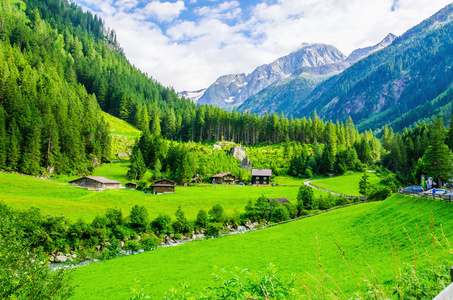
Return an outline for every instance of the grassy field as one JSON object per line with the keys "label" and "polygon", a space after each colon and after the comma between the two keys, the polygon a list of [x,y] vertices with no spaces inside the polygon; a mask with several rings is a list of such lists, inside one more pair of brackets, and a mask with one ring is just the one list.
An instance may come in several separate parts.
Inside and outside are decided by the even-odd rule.
{"label": "grassy field", "polygon": [[141,131],[136,128],[130,124],[105,112],[102,112],[104,119],[109,125],[109,127],[111,134],[118,135],[134,137],[138,137],[141,135]]}
{"label": "grassy field", "polygon": [[[80,188],[50,180],[44,180],[27,176],[0,172],[0,200],[14,209],[27,209],[33,206],[41,209],[43,214],[64,215],[74,221],[80,218],[86,221],[92,221],[96,215],[103,215],[108,208],[122,209],[123,213],[128,214],[134,205],[142,205],[146,207],[151,218],[155,218],[160,213],[166,213],[174,217],[174,213],[180,205],[190,220],[195,220],[197,214],[200,209],[209,210],[214,204],[221,204],[228,215],[244,211],[245,206],[250,199],[254,201],[261,195],[272,198],[288,198],[291,202],[296,203],[298,186],[255,187],[249,186],[224,186],[220,185],[201,187],[177,187],[175,194],[153,195],[147,195],[139,191],[122,189],[93,192]],[[124,182],[121,174],[124,163],[106,165],[97,169],[93,176],[104,176]],[[59,177],[58,181],[67,182],[76,177]],[[316,196],[327,194],[320,191],[315,191]]]}
{"label": "grassy field", "polygon": [[[355,290],[365,288],[362,272],[371,279],[370,267],[381,283],[390,284],[395,277],[395,268],[390,241],[395,249],[398,242],[398,256],[400,263],[413,261],[414,251],[405,231],[409,233],[419,256],[424,254],[422,243],[426,244],[428,249],[436,248],[429,246],[430,216],[434,218],[433,229],[436,236],[440,237],[440,224],[448,238],[453,236],[453,204],[396,195],[384,201],[358,205],[333,211],[309,218],[262,230],[244,234],[194,242],[171,248],[163,248],[142,254],[115,259],[77,268],[74,274],[74,283],[77,287],[74,299],[126,299],[130,297],[130,287],[135,279],[139,279],[144,288],[144,293],[150,295],[152,299],[160,299],[171,287],[176,287],[183,281],[196,291],[200,291],[213,280],[212,274],[216,267],[231,270],[235,267],[256,271],[263,270],[271,263],[275,264],[281,276],[293,273],[300,277],[302,282],[311,282],[308,273],[322,280],[327,287],[332,287],[333,281],[350,297]],[[340,251],[335,242],[340,246],[351,268],[347,267],[345,262],[340,256]],[[322,269],[329,276],[319,276],[318,257],[321,261]],[[420,239],[416,225],[417,223],[422,234]],[[359,278],[357,283],[351,271]],[[319,246],[319,258],[317,242]]]}
{"label": "grassy field", "polygon": [[[348,195],[357,196],[361,196],[359,192],[359,182],[364,173],[356,173],[352,174],[338,177],[334,177],[325,179],[317,180],[311,183],[314,186],[324,189]],[[371,184],[378,184],[381,179],[378,177],[377,173],[371,172],[368,173]]]}

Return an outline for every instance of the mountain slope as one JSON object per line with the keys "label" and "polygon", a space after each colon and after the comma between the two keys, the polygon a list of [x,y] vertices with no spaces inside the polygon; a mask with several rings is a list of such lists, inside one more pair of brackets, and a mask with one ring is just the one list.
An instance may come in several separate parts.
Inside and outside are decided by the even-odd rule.
{"label": "mountain slope", "polygon": [[[296,110],[295,116],[299,117],[311,115],[315,110],[323,119],[344,120],[350,115],[360,130],[377,129],[386,124],[393,125],[395,131],[401,130],[406,126],[411,126],[421,118],[431,118],[441,106],[448,105],[449,101],[445,98],[433,107],[429,103],[450,88],[453,83],[453,38],[453,25],[451,21],[453,17],[453,5],[450,4],[433,16],[414,27],[398,38],[389,46],[358,62],[339,75],[332,78],[317,87],[304,101],[300,102]],[[423,111],[418,108],[425,104]]]}
{"label": "mountain slope", "polygon": [[302,67],[317,67],[339,62],[343,61],[345,57],[339,50],[332,46],[321,44],[302,44],[300,49],[286,56],[280,58],[270,64],[257,67],[251,74],[234,74],[222,76],[204,92],[203,96],[198,100],[197,104],[210,104],[227,109],[231,109],[240,105],[249,97],[255,94],[280,79],[289,77]]}
{"label": "mountain slope", "polygon": [[298,70],[290,77],[276,82],[260,92],[247,99],[237,110],[261,114],[265,112],[269,113],[282,111],[287,115],[292,114],[294,108],[312,92],[316,86],[330,77],[339,74],[357,61],[389,45],[395,40],[396,36],[391,33],[376,45],[365,48],[358,49],[354,51],[343,61],[316,67],[305,67]]}

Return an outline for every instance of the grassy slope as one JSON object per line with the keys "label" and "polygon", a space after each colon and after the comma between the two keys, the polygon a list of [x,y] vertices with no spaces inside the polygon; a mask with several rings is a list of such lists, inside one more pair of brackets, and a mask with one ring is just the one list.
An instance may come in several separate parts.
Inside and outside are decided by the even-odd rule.
{"label": "grassy slope", "polygon": [[[438,237],[441,223],[448,238],[453,235],[453,220],[450,216],[453,212],[453,204],[396,195],[385,201],[358,205],[329,212],[321,215],[259,231],[212,240],[197,241],[172,248],[164,248],[138,255],[106,261],[76,269],[74,276],[74,284],[78,285],[74,299],[126,299],[135,278],[139,279],[145,288],[144,292],[156,300],[172,287],[176,287],[182,281],[200,290],[214,279],[211,275],[215,266],[232,270],[235,266],[241,269],[246,268],[255,271],[262,270],[270,263],[274,263],[283,275],[293,273],[303,277],[305,281],[309,281],[307,273],[317,276],[319,270],[316,241],[318,237],[322,269],[336,281],[343,291],[350,294],[358,288],[350,272],[339,255],[339,250],[335,244],[336,241],[345,253],[345,257],[358,277],[364,272],[369,275],[368,265],[372,268],[381,282],[387,283],[395,278],[395,270],[389,240],[399,244],[399,257],[402,262],[411,262],[413,255],[413,250],[404,229],[408,230],[417,248],[422,252],[415,223],[419,224],[424,232],[424,223],[429,229],[429,220],[432,213],[436,222],[435,231]],[[329,280],[325,280],[325,284],[329,284]]]}
{"label": "grassy slope", "polygon": [[[287,198],[295,204],[298,191],[298,186],[259,187],[241,186],[176,187],[176,193],[155,196],[151,195],[146,196],[143,192],[122,189],[93,192],[48,180],[43,180],[27,176],[4,173],[0,173],[0,200],[15,209],[27,209],[33,206],[41,209],[44,214],[64,215],[73,220],[81,219],[91,222],[96,215],[103,215],[108,207],[120,209],[127,215],[135,204],[146,206],[151,218],[155,218],[159,213],[164,212],[174,217],[174,213],[180,204],[188,219],[194,220],[200,209],[209,210],[214,204],[221,204],[229,215],[235,212],[243,212],[245,206],[249,200],[255,200],[263,194],[268,197]],[[92,175],[103,176],[125,182],[121,176],[127,163],[105,164]],[[58,181],[67,182],[73,177],[60,177]]]}
{"label": "grassy slope", "polygon": [[109,124],[109,128],[111,132],[111,134],[118,135],[134,137],[139,137],[141,133],[142,132],[135,127],[128,123],[105,112],[102,112],[105,121]]}
{"label": "grassy slope", "polygon": [[[336,192],[354,196],[360,196],[359,189],[359,182],[364,173],[356,173],[352,174],[338,177],[334,177],[315,181],[311,183],[314,186]],[[377,175],[377,174],[373,172],[368,173],[371,184],[378,184],[381,179]]]}

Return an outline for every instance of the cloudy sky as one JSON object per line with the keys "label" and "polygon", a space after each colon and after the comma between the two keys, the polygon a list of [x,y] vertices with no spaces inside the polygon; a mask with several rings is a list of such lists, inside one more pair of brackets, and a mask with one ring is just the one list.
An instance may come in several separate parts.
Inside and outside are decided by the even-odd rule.
{"label": "cloudy sky", "polygon": [[390,32],[399,35],[449,4],[451,0],[250,0],[243,1],[227,0],[154,0],[150,1],[134,0],[75,0],[86,10],[90,10],[103,18],[107,26],[116,30],[118,40],[130,62],[166,86],[172,86],[178,91],[206,88],[222,75],[236,73],[249,73],[259,65],[271,62],[278,58],[298,49],[302,42],[331,44],[347,55],[354,49],[376,44]]}

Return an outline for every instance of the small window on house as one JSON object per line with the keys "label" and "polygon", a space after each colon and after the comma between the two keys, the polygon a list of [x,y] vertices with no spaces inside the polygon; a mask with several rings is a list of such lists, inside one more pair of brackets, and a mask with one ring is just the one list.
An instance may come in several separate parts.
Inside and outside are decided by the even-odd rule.
{"label": "small window on house", "polygon": [[268,179],[266,178],[268,177],[263,177],[264,180]]}

